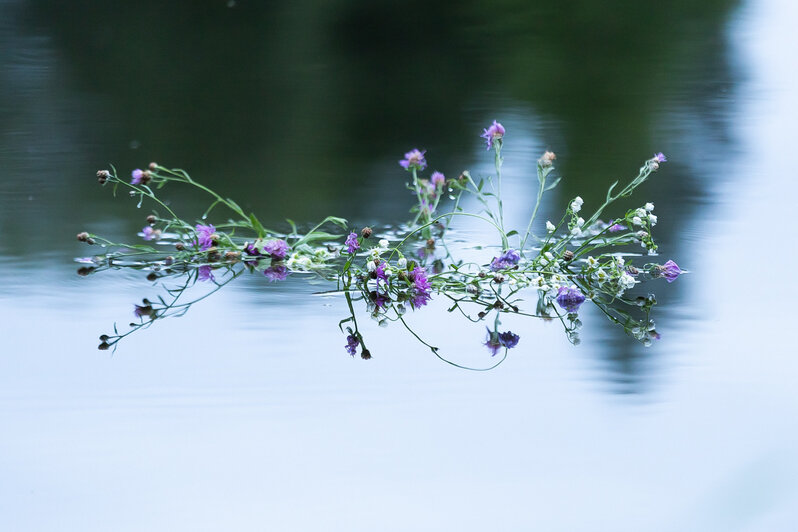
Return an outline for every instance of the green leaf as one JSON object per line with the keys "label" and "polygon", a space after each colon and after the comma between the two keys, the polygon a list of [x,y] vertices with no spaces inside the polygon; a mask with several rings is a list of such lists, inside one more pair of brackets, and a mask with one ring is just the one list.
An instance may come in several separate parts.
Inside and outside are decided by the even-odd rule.
{"label": "green leaf", "polygon": [[518,231],[514,230],[509,231],[511,232],[506,233],[506,237],[510,237],[518,234]]}
{"label": "green leaf", "polygon": [[258,234],[259,239],[265,237],[266,231],[262,225],[254,213],[250,213],[249,219],[252,224],[252,226]]}
{"label": "green leaf", "polygon": [[544,192],[552,189],[556,187],[559,183],[561,179],[561,177],[557,177],[548,185],[544,188]]}
{"label": "green leaf", "polygon": [[612,196],[612,192],[615,187],[620,182],[616,180],[609,188],[607,193],[606,200],[608,202],[609,202]]}

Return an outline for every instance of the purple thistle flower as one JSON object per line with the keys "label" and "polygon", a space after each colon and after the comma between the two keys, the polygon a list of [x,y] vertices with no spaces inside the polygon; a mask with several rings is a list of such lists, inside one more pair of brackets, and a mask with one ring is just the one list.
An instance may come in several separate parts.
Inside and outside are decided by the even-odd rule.
{"label": "purple thistle flower", "polygon": [[213,225],[206,225],[198,224],[194,227],[197,234],[197,239],[194,244],[199,246],[201,251],[207,250],[213,246],[213,242],[212,237],[216,230]]}
{"label": "purple thistle flower", "polygon": [[585,301],[585,297],[575,285],[571,287],[560,287],[556,299],[558,304],[569,313],[577,313],[581,304]]}
{"label": "purple thistle flower", "polygon": [[381,279],[387,283],[388,279],[387,274],[385,270],[387,262],[382,262],[378,265],[377,265],[374,272],[377,279]]}
{"label": "purple thistle flower", "polygon": [[161,230],[154,229],[150,226],[145,226],[142,230],[143,235],[143,239],[147,241],[156,240],[160,238],[161,234]]}
{"label": "purple thistle flower", "polygon": [[517,335],[509,331],[498,334],[499,342],[504,346],[509,349],[514,348],[518,343],[520,339],[519,335]]}
{"label": "purple thistle flower", "polygon": [[662,152],[659,152],[654,155],[653,160],[659,163],[667,162],[667,158],[666,157]]}
{"label": "purple thistle flower", "polygon": [[290,272],[286,266],[282,264],[273,264],[263,272],[267,279],[271,282],[281,281],[285,280]]}
{"label": "purple thistle flower", "polygon": [[132,177],[131,184],[138,185],[143,183],[144,179],[144,172],[140,169],[136,169],[132,171],[131,175]]}
{"label": "purple thistle flower", "polygon": [[509,249],[499,256],[494,258],[491,262],[490,267],[491,271],[497,271],[511,268],[517,265],[520,259],[520,255],[519,252],[513,249]]}
{"label": "purple thistle flower", "polygon": [[494,120],[492,125],[488,128],[484,129],[483,133],[481,137],[486,139],[487,146],[487,150],[490,150],[494,145],[494,143],[502,139],[505,133],[505,128],[501,124]]}
{"label": "purple thistle flower", "polygon": [[207,265],[203,265],[198,268],[198,280],[202,282],[209,281],[214,281],[214,276],[212,272],[212,268]]}
{"label": "purple thistle flower", "polygon": [[665,277],[668,283],[675,281],[682,272],[679,266],[672,260],[668,260],[665,264],[659,267],[660,271],[660,276]]}
{"label": "purple thistle flower", "polygon": [[270,255],[272,259],[279,260],[283,260],[286,256],[289,248],[288,243],[281,239],[276,239],[270,241],[265,244],[263,249],[266,254]]}
{"label": "purple thistle flower", "polygon": [[432,174],[431,178],[431,182],[432,186],[436,189],[442,188],[444,186],[446,179],[443,173],[437,171]]}
{"label": "purple thistle flower", "polygon": [[351,232],[346,239],[345,244],[348,254],[353,254],[357,249],[361,249],[358,241],[357,234],[353,232]]}
{"label": "purple thistle flower", "polygon": [[254,244],[248,243],[244,246],[244,251],[246,254],[254,257],[261,256],[262,254]]}
{"label": "purple thistle flower", "polygon": [[426,151],[420,151],[417,149],[413,149],[405,154],[405,159],[399,161],[399,164],[404,168],[409,171],[413,169],[424,170],[427,165],[424,155]]}
{"label": "purple thistle flower", "polygon": [[347,343],[345,347],[348,353],[354,357],[357,353],[357,348],[360,343],[359,339],[353,334],[347,335]]}
{"label": "purple thistle flower", "polygon": [[430,292],[432,287],[426,275],[426,270],[417,266],[409,275],[408,277],[413,283],[413,295],[411,301],[414,307],[417,308],[426,305],[431,298]]}

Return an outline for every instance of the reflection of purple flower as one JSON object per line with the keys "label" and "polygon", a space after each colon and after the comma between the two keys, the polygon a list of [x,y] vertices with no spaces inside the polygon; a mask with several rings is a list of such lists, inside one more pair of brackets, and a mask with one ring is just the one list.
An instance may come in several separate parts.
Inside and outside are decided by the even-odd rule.
{"label": "reflection of purple flower", "polygon": [[276,239],[268,242],[265,244],[263,249],[265,253],[270,255],[273,259],[280,260],[284,259],[289,249],[288,244],[284,240],[280,239]]}
{"label": "reflection of purple flower", "polygon": [[518,343],[521,338],[517,335],[509,331],[507,331],[499,334],[499,340],[503,346],[509,349],[514,348]]}
{"label": "reflection of purple flower", "polygon": [[495,356],[499,351],[501,349],[502,345],[498,337],[498,334],[488,331],[488,337],[484,344],[488,349],[491,353],[491,356]]}
{"label": "reflection of purple flower", "polygon": [[357,354],[357,348],[359,345],[359,339],[353,334],[347,335],[347,344],[345,347],[348,353],[353,356]]}
{"label": "reflection of purple flower", "polygon": [[608,231],[611,232],[619,232],[627,229],[627,227],[619,223],[614,222],[616,221],[611,221],[609,225]]}
{"label": "reflection of purple flower", "polygon": [[144,305],[144,306],[135,304],[134,315],[139,318],[146,316],[151,316],[153,313],[153,309],[151,305]]}
{"label": "reflection of purple flower", "polygon": [[560,287],[556,299],[558,304],[569,313],[577,313],[581,304],[585,301],[585,297],[575,285],[571,287]]}
{"label": "reflection of purple flower", "polygon": [[348,236],[345,242],[345,245],[349,254],[353,253],[360,248],[357,237],[357,233],[351,232]]}
{"label": "reflection of purple flower", "polygon": [[369,293],[370,298],[376,307],[381,308],[379,309],[385,308],[386,304],[391,300],[387,295],[388,294],[383,294],[377,291],[373,291]]}
{"label": "reflection of purple flower", "polygon": [[195,228],[197,235],[197,241],[194,243],[199,246],[202,251],[206,250],[213,246],[213,242],[212,237],[216,230],[213,225],[207,225],[197,224]]}
{"label": "reflection of purple flower", "polygon": [[431,179],[431,185],[437,189],[443,187],[445,183],[445,175],[437,171],[432,174]]}
{"label": "reflection of purple flower", "polygon": [[671,283],[683,272],[678,265],[672,260],[668,260],[664,265],[660,266],[660,275],[666,278],[667,282]]}
{"label": "reflection of purple flower", "polygon": [[509,249],[499,256],[494,258],[491,262],[490,267],[491,271],[497,271],[511,268],[517,265],[520,259],[520,255],[519,252],[513,249]]}
{"label": "reflection of purple flower", "polygon": [[198,280],[202,282],[209,281],[214,281],[214,277],[212,273],[212,268],[207,265],[203,265],[198,268]]}
{"label": "reflection of purple flower", "polygon": [[142,230],[143,235],[143,239],[147,241],[153,240],[157,240],[161,235],[161,231],[154,229],[150,226],[145,226]]}
{"label": "reflection of purple flower", "polygon": [[428,279],[427,280],[426,272],[423,268],[417,267],[408,276],[414,285],[413,290],[412,305],[416,308],[426,305],[431,298],[431,286]]}
{"label": "reflection of purple flower", "polygon": [[653,160],[657,162],[658,163],[662,163],[667,161],[666,156],[661,152],[659,152],[654,155]]}
{"label": "reflection of purple flower", "polygon": [[486,139],[487,149],[490,150],[493,146],[495,141],[502,139],[505,133],[505,128],[501,124],[494,120],[492,125],[488,128],[484,129],[483,133],[481,137]]}
{"label": "reflection of purple flower", "polygon": [[425,151],[420,151],[416,148],[405,154],[405,159],[399,161],[399,164],[404,168],[408,170],[416,169],[423,170],[428,166],[424,157]]}
{"label": "reflection of purple flower", "polygon": [[131,184],[138,185],[143,183],[144,179],[144,172],[140,169],[136,169],[132,171],[131,175],[132,177]]}
{"label": "reflection of purple flower", "polygon": [[244,248],[244,250],[247,255],[254,256],[261,256],[261,253],[255,245],[250,243],[247,243]]}
{"label": "reflection of purple flower", "polygon": [[288,269],[285,265],[281,264],[275,264],[264,270],[264,274],[270,282],[282,281],[286,279],[289,273]]}

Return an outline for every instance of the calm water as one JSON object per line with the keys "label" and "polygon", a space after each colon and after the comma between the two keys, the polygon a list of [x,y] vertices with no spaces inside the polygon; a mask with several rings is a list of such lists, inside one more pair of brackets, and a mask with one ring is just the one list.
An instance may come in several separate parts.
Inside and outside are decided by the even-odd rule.
{"label": "calm water", "polygon": [[[798,111],[793,4],[784,0],[659,2],[656,7],[584,0],[561,5],[502,0],[489,9],[477,1],[437,7],[420,2],[205,2],[65,3],[0,0],[0,276],[0,318],[4,342],[0,364],[0,530],[440,530],[787,531],[798,524],[798,368],[792,343],[796,282],[777,273],[798,261],[791,226],[796,191],[793,155]],[[469,373],[444,365],[400,327],[365,326],[373,361],[348,358],[336,323],[347,314],[344,300],[312,295],[320,288],[297,278],[275,285],[253,276],[239,280],[177,318],[125,339],[115,354],[96,350],[98,335],[132,319],[132,303],[160,293],[141,273],[119,271],[79,278],[72,258],[88,253],[73,237],[84,228],[120,240],[134,238],[146,214],[97,186],[93,172],[112,163],[125,171],[153,160],[185,169],[278,226],[285,217],[310,222],[335,213],[359,225],[401,223],[411,200],[396,162],[409,147],[426,147],[431,165],[449,174],[489,172],[491,163],[477,134],[495,117],[507,125],[505,156],[510,224],[522,224],[536,187],[527,172],[544,148],[556,150],[563,183],[544,208],[543,219],[576,193],[595,205],[612,179],[632,174],[656,150],[671,160],[635,198],[657,203],[660,250],[693,272],[670,285],[656,282],[659,342],[646,350],[588,308],[580,346],[573,347],[554,323],[505,320],[522,339],[505,364],[491,373]],[[487,361],[482,327],[466,327],[437,302],[411,316],[413,324],[460,360]],[[203,209],[197,198],[169,195],[186,216]],[[481,244],[486,235],[464,223],[461,234]]]}

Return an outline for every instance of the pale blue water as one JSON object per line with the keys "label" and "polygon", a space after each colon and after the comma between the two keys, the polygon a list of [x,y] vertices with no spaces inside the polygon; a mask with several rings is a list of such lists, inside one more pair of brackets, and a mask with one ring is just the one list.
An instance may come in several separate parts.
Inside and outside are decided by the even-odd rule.
{"label": "pale blue water", "polygon": [[[419,44],[406,52],[390,43],[407,33],[380,10],[346,2],[335,7],[171,6],[162,13],[147,3],[115,13],[77,3],[71,16],[41,2],[0,2],[0,271],[0,316],[4,346],[0,360],[0,530],[437,530],[788,531],[798,522],[798,399],[793,391],[798,369],[791,338],[796,287],[788,271],[797,258],[791,230],[795,186],[791,145],[797,120],[794,6],[782,0],[759,0],[690,11],[667,3],[658,14],[620,10],[612,20],[592,11],[567,23],[541,6],[513,17],[520,4],[508,3],[494,20],[467,3],[449,11],[433,9],[406,39]],[[73,237],[82,228],[129,239],[143,224],[133,206],[96,188],[93,172],[111,162],[125,169],[154,160],[184,167],[277,222],[285,217],[308,221],[337,213],[359,224],[401,222],[409,205],[396,159],[418,144],[445,173],[491,170],[478,133],[495,117],[508,127],[505,155],[510,225],[522,224],[535,189],[526,171],[545,147],[557,151],[565,185],[545,207],[544,218],[569,196],[596,202],[611,179],[632,173],[654,150],[667,152],[669,161],[637,198],[656,203],[661,250],[692,272],[670,285],[657,282],[659,343],[644,349],[588,309],[580,346],[571,346],[556,323],[505,320],[522,340],[498,370],[473,374],[443,364],[402,329],[363,321],[373,361],[348,358],[337,322],[347,315],[343,299],[313,295],[320,288],[295,277],[280,285],[246,276],[189,311],[124,340],[115,354],[96,350],[98,335],[133,318],[131,304],[159,292],[141,273],[119,271],[79,278],[73,258],[87,253]],[[482,326],[464,327],[437,299],[410,321],[459,360],[487,363]],[[569,29],[568,37],[543,45],[536,34]],[[498,56],[479,39],[492,33],[504,39]],[[477,241],[486,234],[465,223],[459,230]],[[194,199],[176,198],[183,211],[202,209]],[[649,42],[628,28],[649,25]],[[151,21],[151,40],[140,36],[144,21]],[[585,34],[592,16],[602,32]],[[537,16],[556,17],[542,30]]]}

